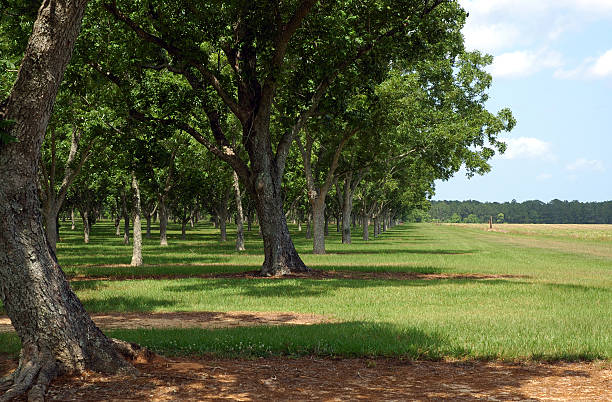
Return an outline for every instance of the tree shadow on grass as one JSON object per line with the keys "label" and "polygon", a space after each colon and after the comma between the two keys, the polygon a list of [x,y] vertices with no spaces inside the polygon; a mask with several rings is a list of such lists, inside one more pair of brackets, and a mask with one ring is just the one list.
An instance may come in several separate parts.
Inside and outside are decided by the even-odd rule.
{"label": "tree shadow on grass", "polygon": [[92,299],[81,300],[86,310],[91,313],[96,312],[152,312],[164,308],[168,309],[174,306],[179,302],[175,299],[166,299],[158,297],[131,297],[115,296]]}
{"label": "tree shadow on grass", "polygon": [[347,255],[356,254],[354,255],[363,254],[407,254],[409,255],[413,254],[432,255],[461,255],[474,254],[480,252],[480,250],[472,249],[468,250],[450,249],[406,249],[396,248],[394,249],[383,249],[361,250],[336,250],[334,249],[327,252],[326,255]]}
{"label": "tree shadow on grass", "polygon": [[307,325],[258,326],[216,329],[113,330],[109,332],[112,336],[144,345],[160,353],[168,355],[206,355],[213,354],[226,357],[283,356],[302,356],[306,355],[351,357],[368,356],[401,356],[413,358],[440,359],[446,356],[463,357],[468,353],[462,348],[451,345],[449,341],[434,333],[429,333],[414,327],[400,328],[393,324],[364,322],[344,322]]}
{"label": "tree shadow on grass", "polygon": [[596,286],[591,286],[575,284],[563,284],[549,283],[545,285],[551,289],[556,291],[559,290],[564,292],[579,293],[600,293],[604,294],[608,293],[612,293],[612,288],[608,288]]}
{"label": "tree shadow on grass", "polygon": [[[248,297],[266,298],[287,297],[316,297],[332,293],[338,289],[344,288],[353,289],[361,289],[381,287],[399,287],[397,288],[435,286],[452,284],[463,285],[471,283],[484,282],[484,280],[476,279],[443,279],[421,280],[381,280],[377,279],[367,280],[345,279],[317,280],[309,279],[224,279],[204,280],[189,284],[176,283],[167,285],[163,290],[173,292],[206,292],[221,289],[238,289],[237,294]],[[525,282],[508,281],[501,279],[486,279],[486,285],[528,284]]]}

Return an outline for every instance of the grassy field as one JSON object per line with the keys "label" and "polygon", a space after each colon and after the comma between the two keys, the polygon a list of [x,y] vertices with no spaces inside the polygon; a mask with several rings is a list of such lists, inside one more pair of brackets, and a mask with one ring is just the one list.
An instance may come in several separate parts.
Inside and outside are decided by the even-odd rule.
{"label": "grassy field", "polygon": [[[256,311],[313,313],[327,316],[334,322],[308,326],[262,327],[221,329],[123,330],[108,331],[110,335],[143,344],[165,355],[264,356],[275,355],[392,356],[432,359],[453,358],[523,360],[612,360],[612,227],[601,225],[496,225],[494,231],[487,231],[485,225],[402,225],[369,242],[361,241],[356,230],[353,245],[342,245],[333,227],[327,242],[328,255],[313,255],[303,232],[293,232],[296,245],[307,265],[320,270],[411,272],[430,274],[472,274],[505,275],[512,277],[485,279],[423,279],[416,280],[348,279],[213,279],[193,277],[206,273],[240,272],[258,269],[263,260],[261,241],[254,232],[248,233],[245,253],[235,253],[233,242],[219,243],[216,229],[204,224],[188,232],[187,240],[180,240],[179,227],[171,226],[168,248],[159,247],[157,239],[145,239],[145,267],[130,268],[131,246],[124,246],[108,221],[94,225],[91,244],[82,244],[81,232],[64,229],[57,256],[78,295],[90,312]],[[20,346],[13,334],[0,334],[0,352],[16,353]],[[161,280],[146,276],[165,275]]]}

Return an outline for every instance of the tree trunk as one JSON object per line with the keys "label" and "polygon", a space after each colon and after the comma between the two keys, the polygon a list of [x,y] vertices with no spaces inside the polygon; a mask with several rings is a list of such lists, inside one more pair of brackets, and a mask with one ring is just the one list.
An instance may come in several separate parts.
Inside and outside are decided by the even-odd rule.
{"label": "tree trunk", "polygon": [[160,246],[168,246],[167,237],[167,229],[168,219],[166,207],[164,197],[160,197],[158,207],[159,220],[160,228]]}
{"label": "tree trunk", "polygon": [[74,207],[71,207],[71,212],[70,216],[71,220],[71,230],[75,230],[76,229],[75,220]]}
{"label": "tree trunk", "polygon": [[355,225],[354,221],[355,217],[351,216],[353,205],[353,194],[351,186],[351,179],[352,175],[350,173],[345,180],[344,192],[342,200],[342,244],[351,244],[351,219],[353,223],[353,228]]}
{"label": "tree trunk", "polygon": [[182,219],[181,222],[181,238],[182,240],[186,240],[186,228],[188,219]]}
{"label": "tree trunk", "polygon": [[133,171],[131,185],[133,193],[133,251],[131,263],[131,266],[142,266],[143,262],[142,249],[142,239],[141,216],[141,201],[138,181]]}
{"label": "tree trunk", "polygon": [[374,238],[376,238],[379,236],[380,232],[380,219],[378,215],[377,214],[374,218]]}
{"label": "tree trunk", "polygon": [[263,240],[264,246],[265,259],[262,267],[261,274],[267,276],[271,276],[284,275],[293,272],[309,272],[310,270],[303,262],[299,256],[292,242],[282,208],[282,199],[280,195],[280,182],[278,186],[272,186],[272,189],[261,189],[259,193],[259,197],[254,197],[259,219],[259,226]]}
{"label": "tree trunk", "polygon": [[217,211],[217,218],[219,226],[220,232],[220,241],[223,242],[227,241],[227,225],[226,227],[228,216],[228,204],[233,188],[227,188],[220,200]]}
{"label": "tree trunk", "polygon": [[235,195],[235,199],[237,211],[236,216],[236,251],[244,251],[245,249],[244,235],[243,222],[243,213],[241,195],[239,180],[237,173],[234,170],[233,175],[233,187]]}
{"label": "tree trunk", "polygon": [[[313,221],[313,254],[325,254],[325,203],[319,200],[315,200],[317,201],[311,202]],[[310,221],[309,223],[307,233],[310,232]]]}
{"label": "tree trunk", "polygon": [[324,214],[324,236],[328,236],[329,234],[329,216],[326,214]]}
{"label": "tree trunk", "polygon": [[152,216],[151,214],[147,214],[146,217],[146,238],[150,238],[151,236],[151,226]]}
{"label": "tree trunk", "polygon": [[120,236],[121,235],[120,226],[121,220],[121,216],[117,210],[117,214],[114,219],[115,230],[115,234],[116,236]]}
{"label": "tree trunk", "polygon": [[251,213],[249,212],[247,215],[247,231],[252,231],[252,225],[253,217]]}
{"label": "tree trunk", "polygon": [[312,237],[311,222],[312,224],[312,213],[309,213],[307,218],[306,235],[306,239],[311,239]]}
{"label": "tree trunk", "polygon": [[43,209],[43,212],[45,223],[47,239],[48,239],[49,246],[54,253],[56,253],[56,246],[59,236],[58,237],[57,214],[55,204],[51,203]]}
{"label": "tree trunk", "polygon": [[130,224],[130,220],[129,215],[126,210],[124,213],[124,237],[123,241],[124,245],[129,245],[129,238]]}
{"label": "tree trunk", "polygon": [[363,217],[363,239],[364,241],[368,241],[369,239],[369,229],[370,217],[368,214],[364,214]]}
{"label": "tree trunk", "polygon": [[84,239],[84,243],[88,244],[89,243],[90,231],[89,212],[85,208],[81,213],[82,221],[83,225]]}
{"label": "tree trunk", "polygon": [[0,295],[4,308],[20,338],[22,346],[18,368],[0,383],[0,390],[7,391],[0,399],[9,400],[29,391],[30,400],[43,400],[49,382],[61,374],[75,374],[88,370],[110,373],[135,371],[118,353],[113,344],[94,324],[71,289],[53,253],[49,248],[42,223],[37,186],[37,168],[41,145],[58,89],[80,27],[86,0],[60,1],[48,0],[41,6],[14,85],[8,98],[0,106],[0,119],[14,120],[15,124],[10,132],[19,141],[0,146]]}

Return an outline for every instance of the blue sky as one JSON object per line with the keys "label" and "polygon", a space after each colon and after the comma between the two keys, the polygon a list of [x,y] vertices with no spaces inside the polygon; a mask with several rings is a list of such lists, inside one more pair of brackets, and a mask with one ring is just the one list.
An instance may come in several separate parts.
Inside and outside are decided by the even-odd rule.
{"label": "blue sky", "polygon": [[488,68],[494,79],[487,108],[493,112],[507,106],[511,108],[518,122],[516,128],[508,135],[504,135],[508,148],[505,154],[493,157],[491,173],[468,180],[462,171],[446,182],[437,182],[435,199],[441,200],[520,201],[538,199],[547,202],[553,199],[588,201],[612,200],[612,45],[612,0],[460,0],[461,4],[470,14],[464,33],[467,49],[479,49],[495,56],[495,62]]}

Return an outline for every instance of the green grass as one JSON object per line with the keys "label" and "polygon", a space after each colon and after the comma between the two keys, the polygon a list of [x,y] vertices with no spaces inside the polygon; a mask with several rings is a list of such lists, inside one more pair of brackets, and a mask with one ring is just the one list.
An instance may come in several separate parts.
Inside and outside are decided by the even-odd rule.
{"label": "green grass", "polygon": [[[110,335],[140,343],[166,355],[266,356],[271,355],[395,356],[432,359],[451,358],[542,360],[612,359],[612,255],[612,241],[605,236],[588,236],[582,229],[559,227],[524,231],[486,232],[483,225],[463,226],[418,224],[396,227],[375,240],[364,242],[354,233],[354,245],[342,245],[333,227],[327,242],[328,255],[313,255],[303,232],[293,232],[296,245],[306,263],[317,269],[414,272],[443,274],[471,273],[516,275],[510,279],[364,280],[242,279],[171,278],[172,275],[193,276],[205,273],[237,272],[258,269],[263,260],[261,242],[254,231],[247,236],[247,253],[235,253],[231,240],[220,244],[216,230],[201,224],[182,241],[177,227],[172,226],[168,247],[162,249],[153,238],[145,241],[145,266],[137,269],[118,265],[130,263],[131,249],[115,236],[109,222],[94,225],[91,245],[82,244],[80,232],[63,231],[58,253],[60,261],[69,276],[109,277],[114,280],[74,281],[73,287],[89,312],[254,311],[286,311],[321,314],[334,319],[333,323],[305,326],[236,328],[214,330],[184,329],[162,330],[109,330]],[[0,352],[16,353],[19,345],[14,335],[0,334]],[[125,280],[132,275],[170,275],[167,279]]]}

